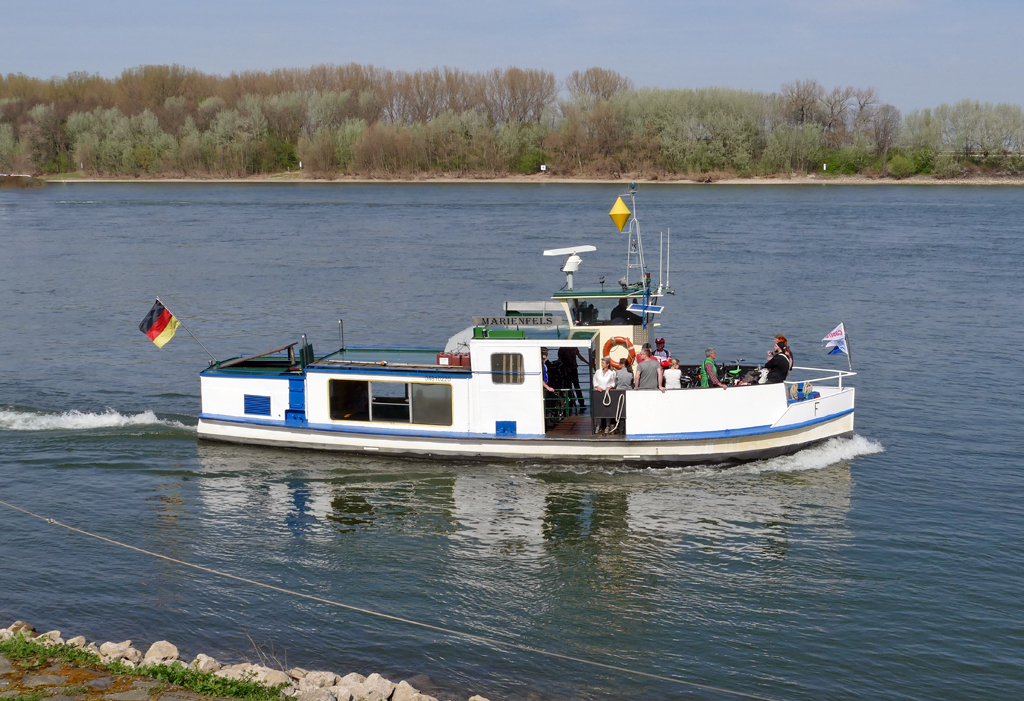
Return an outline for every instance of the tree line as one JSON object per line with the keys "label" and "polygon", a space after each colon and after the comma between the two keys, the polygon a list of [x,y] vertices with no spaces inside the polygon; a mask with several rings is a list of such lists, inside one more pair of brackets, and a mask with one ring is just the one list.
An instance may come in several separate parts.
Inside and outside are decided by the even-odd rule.
{"label": "tree line", "polygon": [[431,174],[475,177],[537,172],[542,163],[556,174],[602,176],[630,173],[642,177],[687,176],[701,179],[823,171],[827,174],[860,173],[904,177],[917,173],[954,177],[971,170],[1016,174],[1024,172],[1024,116],[1020,106],[966,100],[906,114],[881,101],[874,88],[827,87],[813,80],[797,80],[769,93],[719,88],[683,89],[637,88],[629,78],[601,67],[574,72],[561,82],[547,71],[512,67],[476,73],[447,67],[407,72],[354,63],[215,75],[179,66],[139,66],[111,79],[79,72],[44,80],[18,74],[0,75],[0,171],[132,176],[242,176],[302,169],[313,178],[349,174],[373,177],[399,177]]}

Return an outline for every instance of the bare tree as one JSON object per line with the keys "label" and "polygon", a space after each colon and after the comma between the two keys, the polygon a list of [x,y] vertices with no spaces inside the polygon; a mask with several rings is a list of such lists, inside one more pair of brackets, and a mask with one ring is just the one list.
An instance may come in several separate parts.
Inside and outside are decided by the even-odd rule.
{"label": "bare tree", "polygon": [[821,101],[824,95],[824,88],[816,80],[808,79],[785,84],[781,87],[784,114],[791,123],[798,125],[806,123],[822,123],[822,112]]}
{"label": "bare tree", "polygon": [[511,67],[505,70],[495,69],[487,74],[486,95],[487,109],[494,122],[539,122],[546,107],[552,104],[557,94],[557,84],[553,73],[541,70]]}
{"label": "bare tree", "polygon": [[632,80],[614,71],[597,67],[592,67],[583,72],[575,71],[566,79],[566,88],[575,97],[586,95],[606,100],[622,92],[633,90],[634,86]]}
{"label": "bare tree", "polygon": [[827,145],[837,147],[845,145],[847,141],[847,136],[850,107],[849,103],[855,92],[855,88],[848,86],[844,88],[837,86],[828,93],[824,93],[820,100],[823,110],[823,135]]}
{"label": "bare tree", "polygon": [[901,114],[897,108],[889,104],[882,104],[874,113],[871,123],[876,154],[884,158],[896,140],[901,122]]}

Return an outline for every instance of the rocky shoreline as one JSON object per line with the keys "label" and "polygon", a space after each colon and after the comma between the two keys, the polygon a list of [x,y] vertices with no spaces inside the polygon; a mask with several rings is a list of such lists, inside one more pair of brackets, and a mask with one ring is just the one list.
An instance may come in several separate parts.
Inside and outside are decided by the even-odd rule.
{"label": "rocky shoreline", "polygon": [[[223,664],[207,654],[198,654],[190,663],[180,658],[178,647],[167,641],[156,641],[147,647],[145,654],[129,640],[119,642],[88,642],[84,636],[64,638],[59,630],[37,633],[35,627],[23,621],[18,621],[0,631],[0,648],[9,641],[31,643],[46,652],[65,650],[83,652],[99,666],[126,672],[115,677],[97,675],[87,679],[89,671],[79,666],[53,666],[38,673],[28,669],[20,669],[0,652],[0,698],[24,698],[39,701],[46,696],[51,701],[161,701],[197,701],[210,695],[197,694],[179,686],[154,693],[160,683],[127,679],[133,677],[160,676],[165,669],[187,670],[218,679],[231,680],[256,686],[289,701],[439,701],[434,697],[421,691],[404,679],[396,683],[376,673],[366,676],[353,672],[343,676],[332,671],[312,671],[296,667],[284,670],[253,663]],[[489,701],[477,694],[467,701]]]}

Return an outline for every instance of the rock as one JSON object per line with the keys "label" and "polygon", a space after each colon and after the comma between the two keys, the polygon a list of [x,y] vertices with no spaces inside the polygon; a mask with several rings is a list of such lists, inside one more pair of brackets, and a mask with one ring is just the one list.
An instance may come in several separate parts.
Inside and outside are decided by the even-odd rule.
{"label": "rock", "polygon": [[0,655],[0,675],[4,675],[12,673],[16,670],[7,657]]}
{"label": "rock", "polygon": [[101,653],[95,642],[91,642],[87,645],[86,649],[94,654],[99,657],[101,661],[105,662],[107,661],[106,656]]}
{"label": "rock", "polygon": [[347,683],[334,688],[345,690],[340,698],[344,697],[345,692],[349,695],[348,698],[357,701],[361,700],[366,701],[370,696],[372,692],[363,684],[355,682]]}
{"label": "rock", "polygon": [[131,689],[142,689],[148,691],[161,685],[161,682],[156,681],[142,680],[135,680],[131,685]]}
{"label": "rock", "polygon": [[64,644],[64,641],[59,630],[55,630],[42,634],[41,638],[45,637],[54,643],[59,644]]}
{"label": "rock", "polygon": [[36,632],[35,626],[23,621],[16,621],[6,629],[14,633],[23,632],[27,636],[28,634]]}
{"label": "rock", "polygon": [[204,654],[200,654],[189,664],[189,668],[204,673],[211,673],[216,672],[221,669],[222,665],[215,659]]}
{"label": "rock", "polygon": [[224,666],[218,671],[214,672],[214,675],[219,677],[243,681],[249,681],[255,679],[258,673],[256,666],[248,663],[241,663],[243,664]]}
{"label": "rock", "polygon": [[65,681],[65,677],[60,675],[51,675],[41,674],[39,675],[25,675],[21,681],[21,685],[26,687],[49,686],[59,685]]}
{"label": "rock", "polygon": [[150,697],[149,689],[133,689],[131,690],[105,696],[104,698],[110,701],[149,701]]}
{"label": "rock", "polygon": [[7,629],[0,629],[0,642],[6,641],[10,639],[14,636],[13,632]]}
{"label": "rock", "polygon": [[84,648],[86,644],[86,639],[82,636],[77,636],[65,642],[68,646],[80,649]]}
{"label": "rock", "polygon": [[342,679],[338,683],[342,685],[359,684],[364,684],[367,678],[357,673],[351,673],[341,678]]}
{"label": "rock", "polygon": [[83,682],[84,685],[97,690],[107,690],[114,682],[114,677],[101,677]]}
{"label": "rock", "polygon": [[299,692],[298,688],[294,686],[289,686],[281,690],[281,694],[286,697],[291,697],[296,696]]}
{"label": "rock", "polygon": [[367,697],[368,701],[383,701],[389,698],[396,686],[395,684],[375,672],[366,678],[364,685],[370,693]]}
{"label": "rock", "polygon": [[439,701],[436,698],[425,694],[419,693],[412,697],[411,701]]}
{"label": "rock", "polygon": [[127,649],[131,647],[131,641],[127,640],[121,643],[106,642],[99,646],[99,654],[113,660],[118,660],[124,658]]}
{"label": "rock", "polygon": [[143,662],[146,665],[163,664],[175,661],[179,659],[178,649],[172,644],[167,641],[158,641],[153,643],[145,654]]}
{"label": "rock", "polygon": [[327,689],[337,701],[353,701],[354,698],[351,690],[346,686],[335,685],[337,686],[328,687]]}
{"label": "rock", "polygon": [[335,697],[331,691],[327,688],[318,688],[320,687],[300,693],[297,697],[297,701],[335,701]]}
{"label": "rock", "polygon": [[468,701],[490,701],[487,699],[479,695],[475,695],[471,697]]}
{"label": "rock", "polygon": [[289,686],[292,680],[284,671],[261,667],[258,673],[257,680],[269,687],[274,687],[288,684]]}
{"label": "rock", "polygon": [[318,688],[325,688],[342,683],[341,678],[336,674],[332,672],[320,671],[313,671],[306,674],[299,682],[299,687],[300,691],[311,691]]}
{"label": "rock", "polygon": [[403,680],[396,685],[392,699],[392,701],[410,701],[415,695],[419,694],[419,691],[407,682]]}
{"label": "rock", "polygon": [[305,677],[308,671],[304,669],[296,667],[286,671],[287,675],[296,680],[300,680]]}
{"label": "rock", "polygon": [[131,660],[126,658],[119,661],[122,665],[130,669],[134,669],[136,667],[136,663]]}

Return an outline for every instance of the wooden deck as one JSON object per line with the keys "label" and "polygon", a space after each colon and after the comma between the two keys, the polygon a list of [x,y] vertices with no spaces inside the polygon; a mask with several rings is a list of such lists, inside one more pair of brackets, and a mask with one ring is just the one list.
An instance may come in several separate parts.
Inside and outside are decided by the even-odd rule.
{"label": "wooden deck", "polygon": [[589,415],[568,417],[562,420],[553,428],[545,433],[548,438],[586,438],[598,440],[623,440],[625,436],[614,434],[608,435],[604,434],[594,435],[591,418]]}

